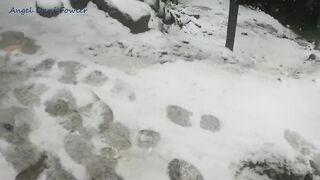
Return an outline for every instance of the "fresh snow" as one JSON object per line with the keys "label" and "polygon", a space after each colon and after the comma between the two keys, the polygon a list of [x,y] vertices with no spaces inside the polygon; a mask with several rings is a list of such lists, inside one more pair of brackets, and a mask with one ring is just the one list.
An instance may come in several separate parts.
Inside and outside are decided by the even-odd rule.
{"label": "fresh snow", "polygon": [[[105,16],[104,12],[97,10],[94,4],[89,3],[87,14],[62,14],[55,18],[47,19],[34,14],[24,16],[7,14],[12,6],[23,7],[34,6],[34,1],[2,1],[0,3],[0,32],[11,31],[22,31],[25,36],[33,39],[42,48],[35,54],[23,54],[18,50],[9,55],[9,65],[23,63],[24,68],[33,68],[48,57],[57,61],[50,71],[36,72],[25,83],[43,84],[48,88],[41,96],[40,105],[33,107],[36,118],[35,128],[29,134],[30,141],[40,150],[52,153],[59,157],[63,167],[79,180],[88,180],[85,166],[74,161],[64,149],[64,138],[71,133],[58,124],[58,119],[45,112],[45,103],[62,90],[69,90],[75,98],[78,108],[96,101],[96,95],[113,110],[114,120],[127,126],[130,131],[132,146],[129,150],[120,151],[120,157],[116,170],[124,179],[141,180],[164,180],[169,179],[167,172],[168,163],[176,157],[190,162],[199,169],[205,179],[233,180],[239,162],[257,151],[278,154],[292,161],[300,154],[287,143],[284,136],[285,130],[294,130],[320,149],[320,110],[320,65],[305,61],[311,53],[320,55],[319,51],[311,50],[312,45],[304,40],[296,39],[297,35],[263,12],[255,11],[244,7],[240,8],[235,51],[231,52],[224,48],[228,8],[228,1],[208,0],[184,0],[187,9],[200,13],[200,19],[196,21],[202,25],[201,30],[191,24],[181,29],[172,25],[168,30],[168,34],[161,33],[157,26],[157,17],[152,19],[154,26],[150,31],[137,35],[130,34],[128,29],[115,20]],[[166,115],[166,107],[170,105],[177,105],[191,112],[191,127],[181,127],[171,122]],[[10,163],[6,161],[5,152],[12,146],[4,140],[0,138],[0,178],[7,180],[14,179],[18,173]],[[78,84],[65,84],[59,80],[63,75],[57,64],[62,61],[75,61],[83,65],[76,71]],[[151,129],[161,134],[161,140],[156,147],[149,149],[142,149],[137,146],[137,133],[143,129]],[[117,7],[136,18],[149,11],[143,3],[132,0],[111,0]],[[221,122],[221,129],[217,133],[200,129],[200,121],[203,114],[215,115]],[[96,70],[100,71],[109,78],[102,86],[95,86],[85,83],[85,76]],[[94,136],[91,140],[95,153],[108,146],[99,136]],[[100,121],[100,117],[94,115],[82,121],[85,127],[95,128]],[[1,106],[16,105],[16,100],[10,95]],[[0,67],[4,67],[6,51],[0,50]],[[146,11],[136,12],[136,6],[142,7]],[[258,176],[254,180],[264,180],[268,178]],[[317,148],[312,154],[320,153]],[[46,179],[43,175],[38,179]],[[189,45],[182,42],[187,40]]]}

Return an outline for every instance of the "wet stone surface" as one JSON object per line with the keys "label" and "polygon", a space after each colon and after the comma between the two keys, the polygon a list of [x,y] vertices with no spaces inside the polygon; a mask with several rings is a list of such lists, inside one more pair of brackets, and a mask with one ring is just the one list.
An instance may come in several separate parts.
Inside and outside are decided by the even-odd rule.
{"label": "wet stone surface", "polygon": [[193,114],[189,111],[179,106],[174,105],[170,105],[166,107],[167,118],[170,120],[174,123],[183,127],[188,127],[192,126],[191,120],[190,119],[192,115]]}

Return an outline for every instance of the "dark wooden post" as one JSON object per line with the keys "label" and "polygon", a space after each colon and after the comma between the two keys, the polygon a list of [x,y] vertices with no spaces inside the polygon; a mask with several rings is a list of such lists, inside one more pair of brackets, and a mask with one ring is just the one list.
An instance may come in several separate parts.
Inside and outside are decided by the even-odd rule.
{"label": "dark wooden post", "polygon": [[228,24],[227,35],[226,44],[225,46],[231,50],[233,51],[235,39],[236,32],[237,20],[239,5],[239,4],[238,0],[230,0],[229,13]]}

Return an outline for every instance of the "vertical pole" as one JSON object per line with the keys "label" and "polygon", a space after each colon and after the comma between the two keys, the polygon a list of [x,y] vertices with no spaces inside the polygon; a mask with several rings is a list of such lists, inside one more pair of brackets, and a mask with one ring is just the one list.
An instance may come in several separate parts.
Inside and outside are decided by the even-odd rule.
{"label": "vertical pole", "polygon": [[230,0],[229,12],[228,25],[227,34],[226,47],[233,51],[235,39],[236,29],[237,24],[237,20],[239,5],[238,0]]}

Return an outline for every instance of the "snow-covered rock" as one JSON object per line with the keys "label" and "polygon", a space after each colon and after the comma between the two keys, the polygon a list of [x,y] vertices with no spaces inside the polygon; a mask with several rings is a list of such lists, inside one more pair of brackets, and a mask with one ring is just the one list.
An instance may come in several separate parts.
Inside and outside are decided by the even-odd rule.
{"label": "snow-covered rock", "polygon": [[131,30],[132,33],[138,33],[147,31],[149,29],[148,25],[151,15],[150,9],[147,5],[142,2],[134,0],[93,0],[92,2],[96,4],[99,9],[104,11],[110,15],[111,17],[116,19]]}
{"label": "snow-covered rock", "polygon": [[58,16],[61,12],[64,6],[61,0],[36,0],[36,4],[37,12],[40,16],[49,18]]}

